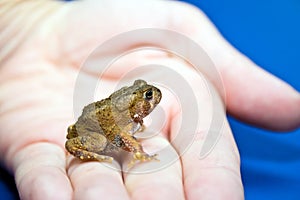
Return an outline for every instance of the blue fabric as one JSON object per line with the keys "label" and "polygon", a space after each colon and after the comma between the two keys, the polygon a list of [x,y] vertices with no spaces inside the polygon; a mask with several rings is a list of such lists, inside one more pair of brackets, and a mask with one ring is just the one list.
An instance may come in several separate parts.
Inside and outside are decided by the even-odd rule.
{"label": "blue fabric", "polygon": [[[197,6],[203,10],[216,25],[223,35],[238,49],[268,71],[287,82],[300,92],[300,68],[299,64],[300,48],[300,2],[293,0],[285,0],[261,1],[257,0],[247,1],[229,0],[225,1],[217,0],[190,0],[189,2]],[[232,128],[240,151],[242,164],[241,169],[246,198],[248,200],[282,199],[293,200],[300,200],[300,129],[293,131],[289,133],[281,134],[263,130],[241,123],[229,116],[229,120]],[[0,199],[12,199],[16,198],[16,191],[11,183],[12,179],[2,170],[0,170]]]}
{"label": "blue fabric", "polygon": [[[238,49],[259,65],[271,73],[287,82],[299,91],[300,91],[300,15],[300,1],[286,0],[261,1],[257,0],[248,1],[230,0],[223,1],[219,0],[189,0],[189,2],[199,7],[205,12],[218,28],[226,39]],[[242,123],[229,116],[229,120],[239,148],[242,164],[241,168],[246,200],[263,200],[267,199],[278,200],[284,199],[293,200],[300,200],[300,129],[285,134],[262,130]]]}

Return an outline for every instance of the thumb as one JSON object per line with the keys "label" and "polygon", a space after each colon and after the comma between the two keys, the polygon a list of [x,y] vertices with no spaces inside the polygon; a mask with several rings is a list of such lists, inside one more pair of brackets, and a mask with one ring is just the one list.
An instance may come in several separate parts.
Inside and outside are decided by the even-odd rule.
{"label": "thumb", "polygon": [[244,56],[235,51],[235,55],[231,61],[231,64],[224,66],[220,69],[226,91],[226,102],[227,108],[230,114],[239,119],[247,122],[256,125],[273,130],[280,131],[285,131],[294,129],[300,126],[300,94],[286,83],[255,65],[254,63]]}
{"label": "thumb", "polygon": [[[250,60],[238,51],[224,39],[207,17],[201,11],[187,7],[190,11],[185,13],[183,22],[193,25],[194,29],[186,29],[182,30],[182,24],[175,23],[174,29],[182,32],[191,37],[195,41],[204,49],[215,64],[221,76],[226,94],[224,98],[226,105],[227,111],[235,117],[246,122],[265,128],[278,131],[287,131],[300,127],[300,94],[289,85],[271,74],[265,71]],[[214,82],[214,76],[209,78]]]}
{"label": "thumb", "polygon": [[[225,102],[228,112],[237,118],[249,123],[273,130],[283,131],[293,129],[299,127],[300,123],[300,94],[287,84],[270,74],[260,68],[243,55],[236,50],[223,38],[205,15],[200,11],[186,4],[170,1],[143,1],[143,3],[135,1],[113,3],[109,1],[102,1],[102,3],[91,0],[80,3],[75,6],[67,19],[71,20],[68,24],[67,28],[68,32],[67,37],[59,41],[64,41],[65,52],[58,55],[68,55],[69,59],[76,63],[81,63],[88,53],[100,43],[111,37],[113,35],[122,32],[139,28],[152,27],[164,28],[174,30],[190,37],[205,49],[216,65],[220,72],[226,92]],[[99,19],[99,23],[92,23],[94,18]],[[82,45],[83,43],[87,44],[83,49]],[[72,29],[71,23],[75,26]],[[120,16],[124,16],[121,21]],[[86,34],[91,31],[90,35]]]}

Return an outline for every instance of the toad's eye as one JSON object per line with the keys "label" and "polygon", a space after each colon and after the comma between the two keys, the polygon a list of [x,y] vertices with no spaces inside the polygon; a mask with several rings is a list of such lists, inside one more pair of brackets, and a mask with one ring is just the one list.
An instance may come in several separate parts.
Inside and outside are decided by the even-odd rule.
{"label": "toad's eye", "polygon": [[153,92],[151,88],[150,90],[149,90],[144,93],[144,97],[145,99],[150,100],[153,98]]}

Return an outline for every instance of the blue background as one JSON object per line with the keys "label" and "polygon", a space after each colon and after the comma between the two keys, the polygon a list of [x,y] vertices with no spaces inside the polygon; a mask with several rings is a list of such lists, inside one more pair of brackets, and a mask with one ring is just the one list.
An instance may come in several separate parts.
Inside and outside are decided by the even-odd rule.
{"label": "blue background", "polygon": [[[190,0],[189,2],[197,6],[203,10],[215,24],[226,39],[238,49],[266,70],[287,82],[300,92],[300,68],[299,64],[300,52],[300,1],[294,0],[267,0],[261,1],[257,0],[247,1],[229,0],[225,1],[217,0]],[[300,129],[287,133],[277,133],[263,130],[241,123],[229,116],[229,120],[235,136],[241,155],[241,169],[246,199],[251,200],[270,199],[274,200],[278,199],[296,200],[300,200]],[[3,169],[0,169],[0,199],[15,199],[17,198],[13,180]]]}

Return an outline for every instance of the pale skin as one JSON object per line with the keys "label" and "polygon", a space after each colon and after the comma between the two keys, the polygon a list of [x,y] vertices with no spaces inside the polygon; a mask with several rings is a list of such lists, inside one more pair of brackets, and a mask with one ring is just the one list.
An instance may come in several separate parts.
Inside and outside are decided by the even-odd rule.
{"label": "pale skin", "polygon": [[[34,6],[37,1],[28,1],[18,14],[9,10],[20,6],[12,6],[5,14],[6,18],[1,17],[0,28],[8,27],[6,32],[0,40],[0,56],[6,60],[1,60],[0,77],[0,151],[2,162],[15,177],[21,199],[97,199],[101,197],[108,199],[182,199],[243,199],[243,188],[240,175],[239,155],[229,126],[227,125],[213,151],[204,159],[194,158],[199,154],[205,127],[199,127],[199,136],[180,160],[169,167],[155,173],[141,175],[125,174],[108,168],[96,162],[80,163],[66,153],[64,146],[67,126],[74,123],[72,106],[74,85],[79,66],[92,50],[100,43],[108,39],[113,35],[137,28],[152,27],[171,29],[182,33],[190,37],[202,46],[213,60],[221,74],[227,95],[222,97],[228,112],[244,121],[274,130],[289,130],[300,126],[300,94],[285,83],[261,69],[227,43],[202,12],[186,4],[170,1],[97,1],[90,0],[65,4],[52,1],[38,1],[40,5]],[[146,55],[130,58],[124,61],[120,70],[111,72],[104,78],[104,96],[112,92],[112,83],[136,63],[146,60],[155,60],[163,63],[171,63],[185,76],[193,76],[193,71],[186,65],[166,55]],[[176,132],[178,116],[171,108],[170,104],[161,104],[167,111],[167,126],[158,137],[148,140],[147,143],[154,152],[156,147],[168,143],[168,139],[173,137],[172,133]],[[118,46],[108,50],[103,57],[115,54],[127,48]],[[7,27],[8,21],[18,17],[19,22]],[[97,74],[88,73],[87,79],[95,79]],[[197,89],[197,81],[192,83]],[[174,144],[173,149],[180,148]],[[205,113],[205,109],[198,112]],[[164,98],[169,99],[167,94]],[[128,44],[134,46],[139,44]],[[158,46],[162,44],[152,44]]]}

